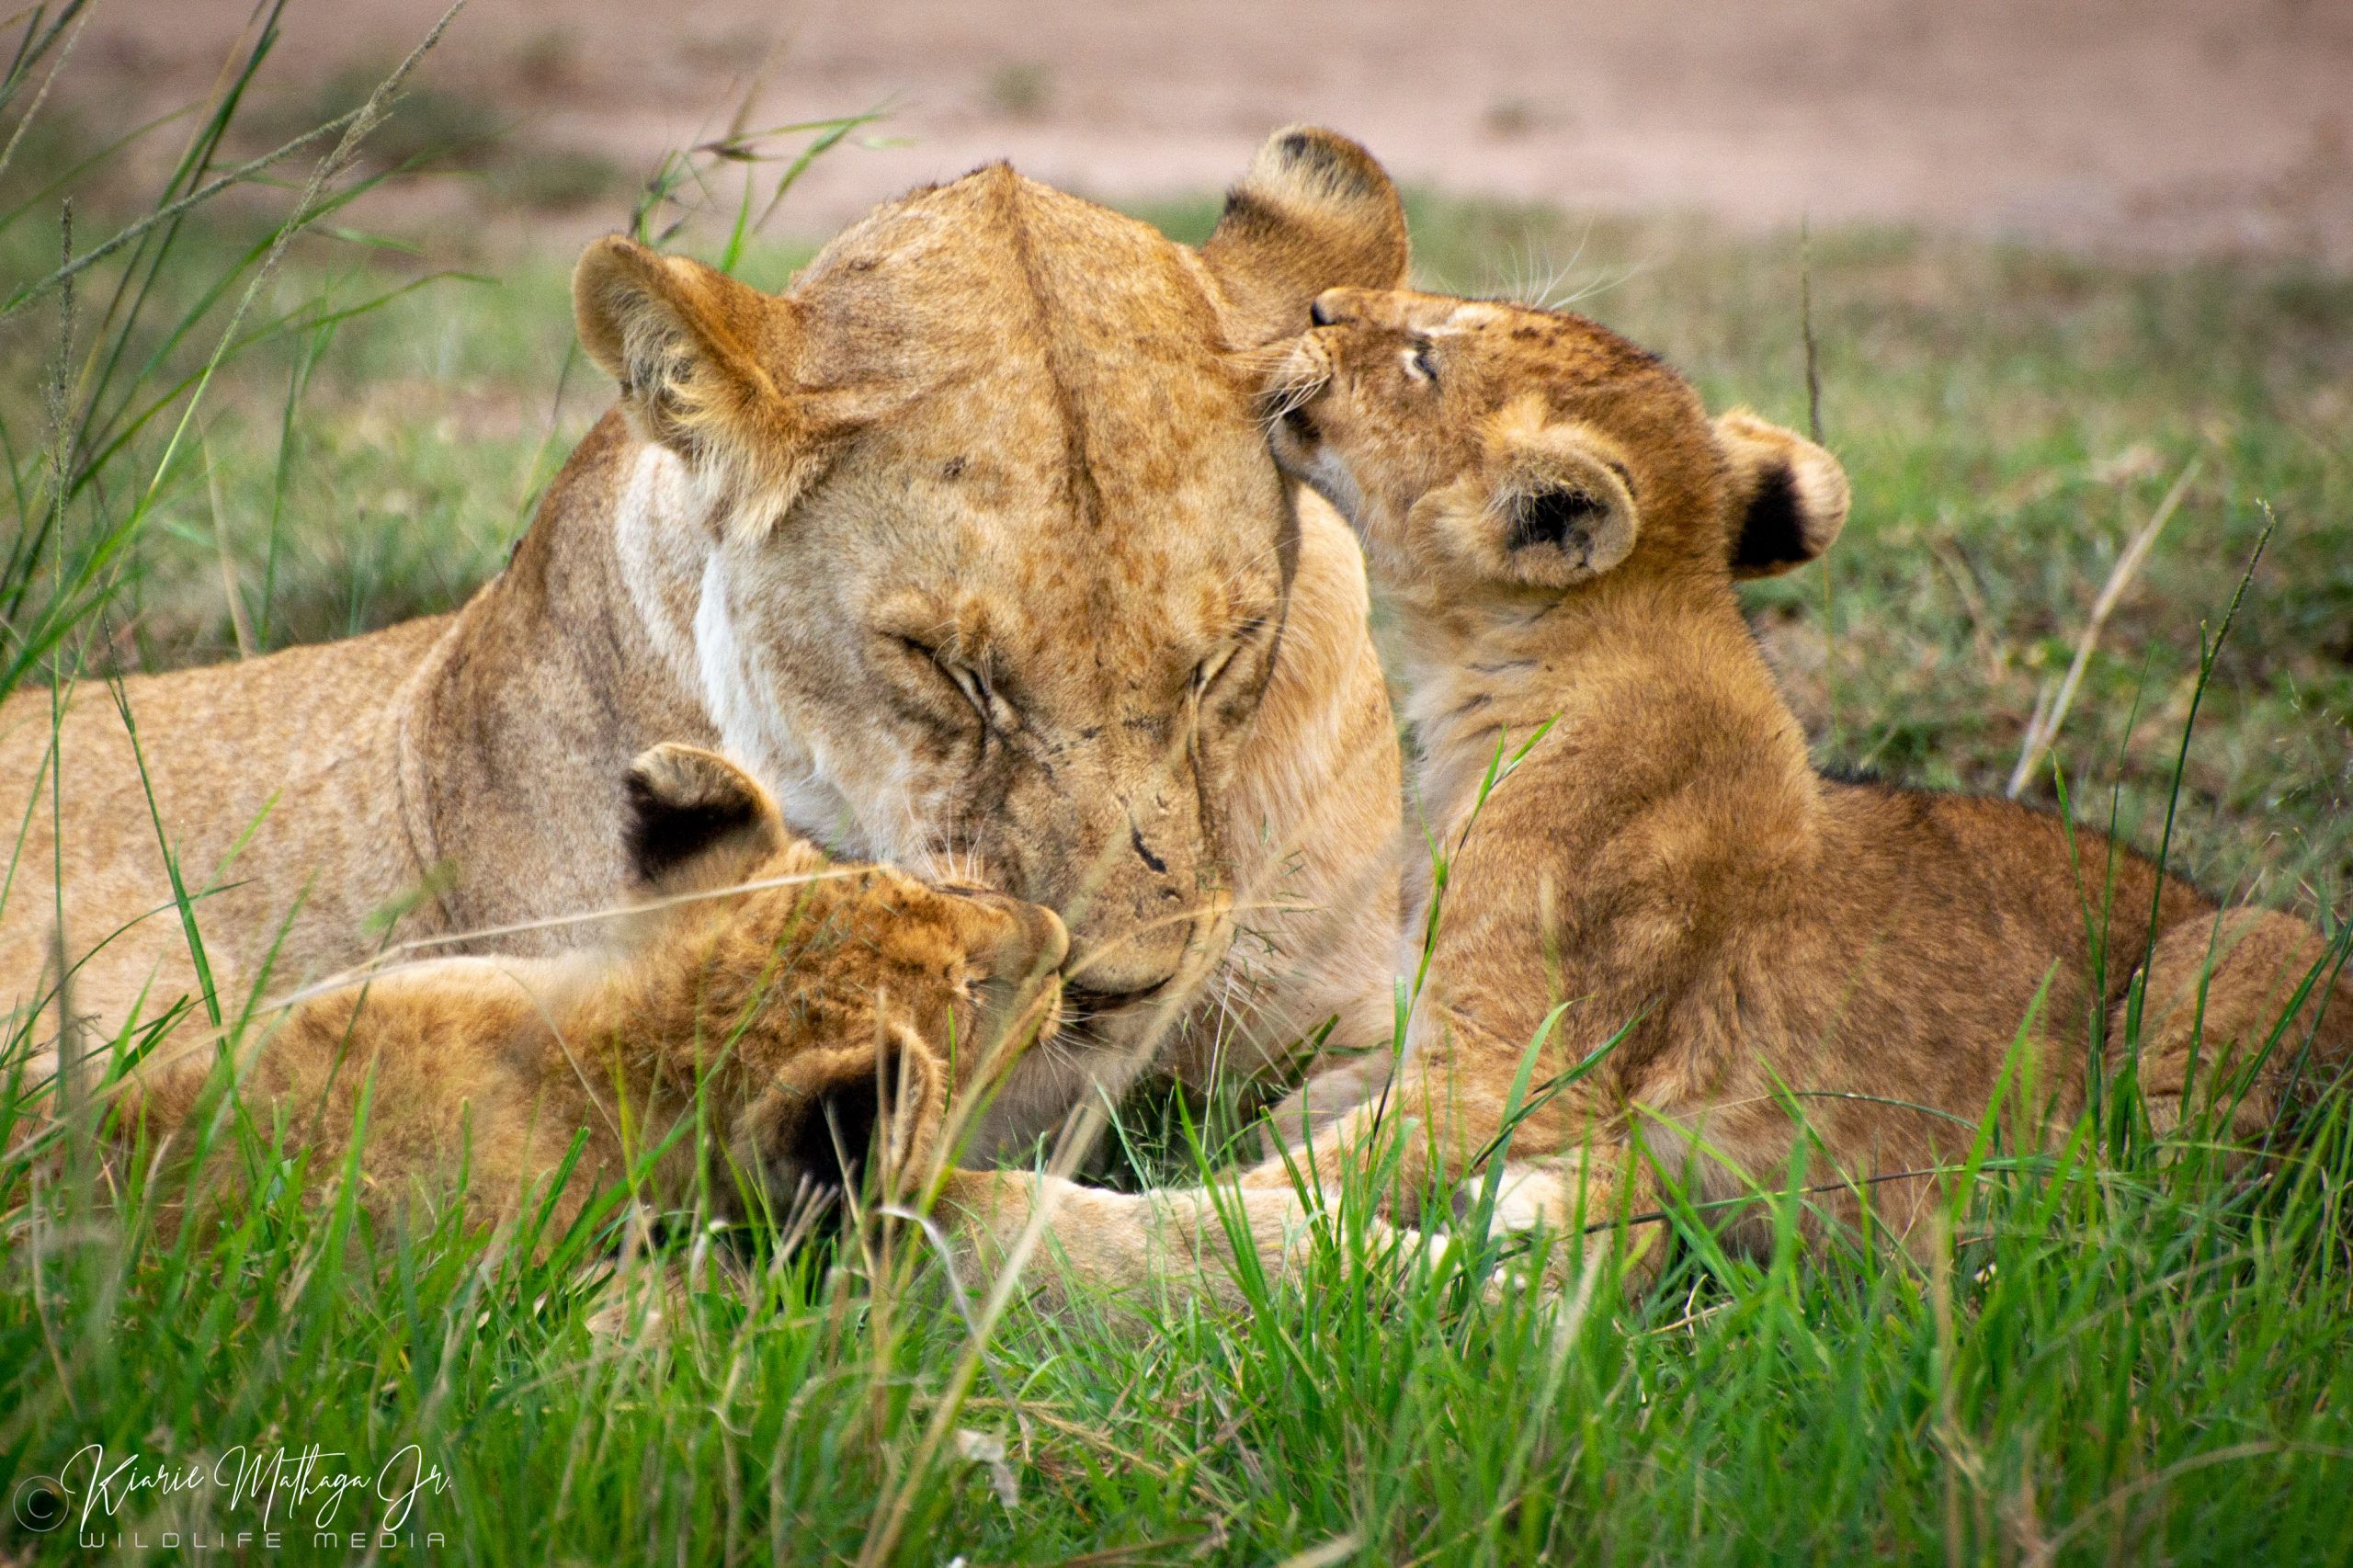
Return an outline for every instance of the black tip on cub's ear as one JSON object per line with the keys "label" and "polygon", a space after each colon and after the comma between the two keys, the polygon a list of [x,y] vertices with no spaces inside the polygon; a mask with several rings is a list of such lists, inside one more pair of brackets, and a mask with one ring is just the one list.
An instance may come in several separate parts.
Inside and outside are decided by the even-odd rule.
{"label": "black tip on cub's ear", "polygon": [[1750,498],[1745,522],[1738,533],[1732,562],[1736,575],[1772,575],[1810,561],[1815,552],[1807,543],[1793,475],[1788,468],[1775,466],[1759,472],[1755,494]]}
{"label": "black tip on cub's ear", "polygon": [[1384,170],[1361,144],[1325,128],[1296,124],[1274,133],[1263,149],[1253,173],[1263,177],[1279,170],[1292,187],[1303,194],[1311,192],[1325,200],[1385,202],[1393,199],[1393,185]]}
{"label": "black tip on cub's ear", "polygon": [[867,1159],[873,1151],[878,1130],[893,1110],[888,1096],[894,1093],[901,1071],[897,1052],[891,1050],[879,1058],[872,1072],[849,1074],[822,1094],[784,1136],[776,1156],[782,1166],[816,1191],[835,1192],[856,1187]]}
{"label": "black tip on cub's ear", "polygon": [[624,781],[627,803],[626,851],[632,874],[642,885],[657,886],[722,849],[757,850],[774,840],[779,827],[774,807],[754,779],[722,757],[699,748],[672,744],[654,747],[634,760]]}
{"label": "black tip on cub's ear", "polygon": [[741,799],[682,803],[663,799],[634,773],[628,781],[631,813],[627,846],[632,871],[642,881],[654,884],[685,864],[707,853],[716,843],[751,828],[758,814],[753,803]]}
{"label": "black tip on cub's ear", "polygon": [[1838,460],[1819,445],[1739,409],[1719,417],[1713,426],[1726,461],[1730,495],[1728,562],[1736,579],[1778,574],[1809,562],[1829,549],[1846,522],[1849,506],[1849,486]]}
{"label": "black tip on cub's ear", "polygon": [[1364,147],[1339,133],[1316,126],[1296,125],[1278,130],[1261,145],[1241,181],[1229,190],[1219,225],[1200,252],[1229,305],[1228,335],[1236,347],[1252,347],[1306,329],[1311,301],[1335,285],[1389,290],[1403,284],[1408,268],[1408,239],[1402,205],[1389,175]]}
{"label": "black tip on cub's ear", "polygon": [[[864,1187],[893,1198],[906,1196],[928,1175],[936,1131],[945,1115],[946,1065],[904,1022],[890,1024],[879,1039],[840,1046],[811,1045],[782,1062],[743,1126],[754,1141],[743,1152],[747,1171],[756,1171],[779,1214],[796,1204]],[[888,1176],[887,1187],[868,1178]]]}

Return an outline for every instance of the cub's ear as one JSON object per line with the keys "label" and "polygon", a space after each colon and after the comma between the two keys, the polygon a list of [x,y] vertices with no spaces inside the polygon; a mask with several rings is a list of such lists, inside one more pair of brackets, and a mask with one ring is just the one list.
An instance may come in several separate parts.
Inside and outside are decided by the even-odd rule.
{"label": "cub's ear", "polygon": [[1849,510],[1850,488],[1839,461],[1817,444],[1740,409],[1719,417],[1713,426],[1730,473],[1730,560],[1734,577],[1750,578],[1780,574],[1806,563],[1824,553],[1842,529]]}
{"label": "cub's ear", "polygon": [[1429,526],[1449,553],[1481,577],[1508,585],[1536,588],[1564,588],[1608,572],[1624,561],[1636,541],[1640,522],[1617,448],[1609,437],[1576,421],[1538,424],[1507,410],[1497,436],[1500,451],[1485,469],[1491,479],[1470,478],[1429,494],[1415,508],[1432,507]]}
{"label": "cub's ear", "polygon": [[741,501],[767,500],[767,518],[778,517],[822,463],[834,424],[824,417],[817,400],[800,394],[791,376],[804,351],[800,306],[790,299],[766,294],[692,259],[664,256],[616,234],[591,244],[575,267],[573,288],[577,332],[588,357],[619,382],[626,411],[642,437],[670,449]]}
{"label": "cub's ear", "polygon": [[1307,330],[1309,305],[1324,289],[1347,286],[1387,290],[1403,285],[1408,267],[1408,241],[1404,214],[1394,186],[1379,163],[1359,144],[1329,130],[1298,124],[1277,131],[1262,145],[1242,180],[1228,192],[1222,217],[1200,254],[1226,298],[1226,337],[1234,347],[1253,347]]}
{"label": "cub's ear", "polygon": [[722,756],[696,747],[669,742],[642,753],[631,764],[626,778],[627,809],[626,848],[632,879],[644,890],[677,892],[693,887],[724,885],[783,846],[787,835],[775,803],[749,775]]}

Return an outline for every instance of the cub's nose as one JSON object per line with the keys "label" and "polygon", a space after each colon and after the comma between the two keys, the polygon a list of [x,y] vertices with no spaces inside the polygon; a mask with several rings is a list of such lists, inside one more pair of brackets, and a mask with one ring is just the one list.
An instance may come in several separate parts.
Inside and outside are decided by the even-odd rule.
{"label": "cub's nose", "polygon": [[1312,324],[1318,327],[1332,325],[1339,317],[1340,305],[1336,290],[1327,290],[1311,302],[1310,314]]}
{"label": "cub's nose", "polygon": [[1061,918],[1052,910],[985,889],[952,885],[942,890],[957,898],[987,907],[1004,923],[997,931],[975,936],[971,955],[983,978],[981,989],[983,1006],[977,1038],[994,1044],[1008,1028],[1051,1036],[1058,1022],[1061,992],[1060,974],[1070,951],[1070,937]]}

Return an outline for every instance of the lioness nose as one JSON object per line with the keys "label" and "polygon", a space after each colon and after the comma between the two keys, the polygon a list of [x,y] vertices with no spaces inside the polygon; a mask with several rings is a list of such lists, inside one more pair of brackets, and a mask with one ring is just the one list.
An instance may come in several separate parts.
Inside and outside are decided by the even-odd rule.
{"label": "lioness nose", "polygon": [[1313,324],[1319,327],[1332,325],[1339,317],[1338,290],[1325,290],[1311,303],[1310,315]]}

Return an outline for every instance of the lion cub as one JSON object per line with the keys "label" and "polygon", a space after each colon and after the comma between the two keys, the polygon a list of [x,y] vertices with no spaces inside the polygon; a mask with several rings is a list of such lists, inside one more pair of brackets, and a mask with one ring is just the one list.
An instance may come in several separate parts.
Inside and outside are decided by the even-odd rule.
{"label": "lion cub", "polygon": [[[599,1189],[654,1152],[648,1197],[664,1208],[688,1203],[704,1174],[720,1202],[739,1213],[748,1199],[788,1213],[802,1188],[837,1187],[881,1129],[881,1161],[903,1193],[929,1172],[952,1094],[988,1083],[1024,1042],[1056,1027],[1066,934],[1052,912],[993,892],[933,887],[881,866],[835,867],[785,828],[772,801],[750,778],[716,754],[670,744],[641,755],[629,771],[630,856],[641,896],[610,950],[551,959],[457,958],[409,966],[299,1001],[278,1020],[256,1019],[239,1071],[242,1106],[267,1131],[274,1117],[323,1173],[345,1158],[363,1094],[369,1097],[358,1167],[366,1204],[382,1213],[450,1194],[461,1174],[470,1201],[495,1216],[540,1202],[577,1138],[585,1140],[575,1172],[551,1210],[557,1234]],[[142,1063],[126,1082],[125,1135],[139,1124],[184,1158],[217,1108],[219,1079],[210,1050]],[[710,1136],[688,1127],[699,1096]]]}
{"label": "lion cub", "polygon": [[[2145,971],[2138,1080],[2157,1129],[2218,1093],[2241,1135],[2268,1126],[2290,1095],[2330,1082],[2353,1052],[2353,987],[2335,980],[2344,955],[2296,919],[2218,904],[2128,849],[2018,804],[1824,778],[1742,619],[1734,580],[1796,568],[1826,550],[1847,515],[1847,482],[1829,452],[1743,412],[1710,420],[1688,383],[1656,358],[1584,318],[1503,303],[1347,289],[1324,293],[1273,379],[1277,460],[1347,516],[1397,618],[1427,828],[1452,861],[1397,1085],[1318,1134],[1313,1156],[1328,1172],[1386,1115],[1420,1119],[1404,1143],[1405,1187],[1469,1176],[1514,1114],[1512,1219],[1571,1230],[1656,1211],[1655,1173],[1675,1172],[1703,1199],[1729,1199],[1784,1176],[1803,1127],[1821,1141],[1805,1175],[1830,1217],[1857,1219],[1865,1181],[1876,1216],[1901,1233],[1936,1199],[1932,1170],[1965,1152],[1998,1092],[2035,1139],[2083,1110],[2092,1048],[2111,1074],[2124,1066],[2128,993]],[[1490,767],[1529,746],[1478,804]],[[2321,975],[2292,1021],[2279,1022],[2313,970]],[[1658,1264],[1647,1226],[1634,1278]]]}

